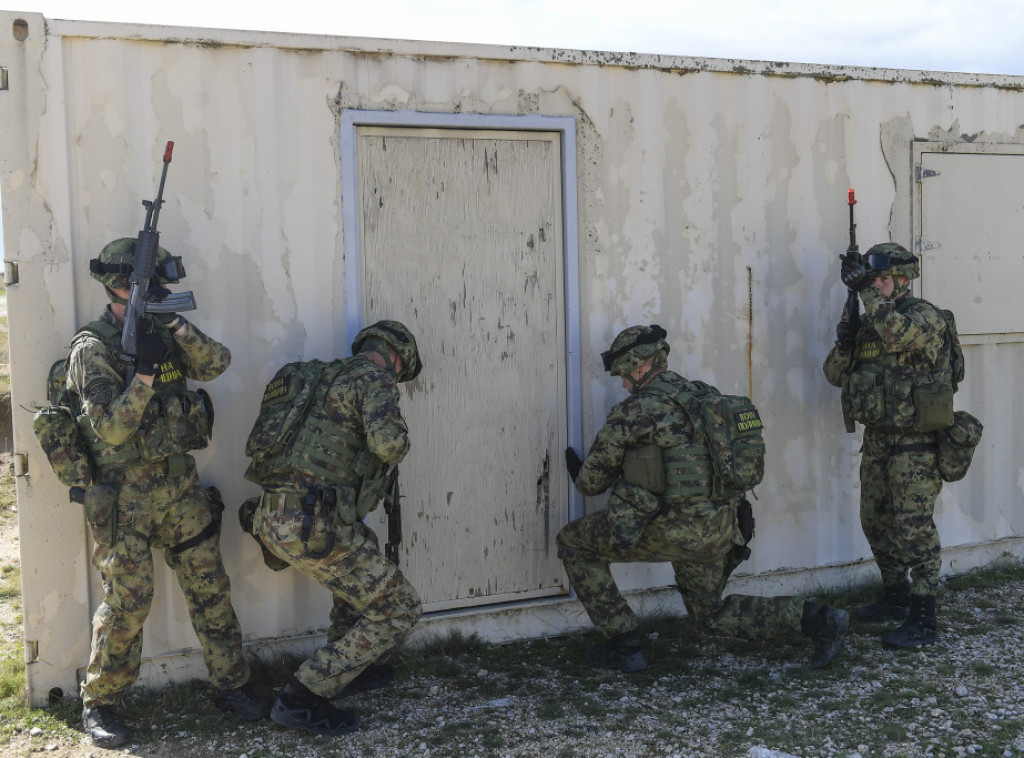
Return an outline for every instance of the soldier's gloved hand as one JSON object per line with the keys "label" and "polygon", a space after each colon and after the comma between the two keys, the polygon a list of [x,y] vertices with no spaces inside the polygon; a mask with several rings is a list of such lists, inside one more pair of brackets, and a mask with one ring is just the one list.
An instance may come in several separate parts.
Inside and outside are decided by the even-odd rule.
{"label": "soldier's gloved hand", "polygon": [[567,447],[565,453],[566,466],[569,474],[572,480],[575,481],[578,476],[582,466],[582,460],[572,447]]}
{"label": "soldier's gloved hand", "polygon": [[[180,318],[183,324],[184,318],[178,314],[173,312],[171,313],[157,313],[153,314],[153,317],[162,324],[166,326],[169,326]],[[179,328],[182,324],[177,325]]]}
{"label": "soldier's gloved hand", "polygon": [[855,336],[860,325],[854,325],[850,320],[840,320],[836,327],[836,341],[841,350],[847,351],[852,349],[855,343]]}
{"label": "soldier's gloved hand", "polygon": [[150,376],[155,375],[160,365],[167,355],[167,347],[162,339],[158,335],[151,333],[145,333],[137,339],[135,369],[137,374]]}
{"label": "soldier's gloved hand", "polygon": [[864,290],[871,284],[872,278],[870,270],[863,264],[852,256],[844,255],[839,255],[842,262],[841,269],[841,279],[844,285],[853,290],[859,292]]}
{"label": "soldier's gloved hand", "polygon": [[853,308],[851,308],[851,301],[849,298],[844,306],[842,315],[840,320],[836,327],[836,340],[842,350],[849,350],[853,348],[856,335],[860,327],[861,320],[859,311],[856,307],[856,300],[853,301]]}

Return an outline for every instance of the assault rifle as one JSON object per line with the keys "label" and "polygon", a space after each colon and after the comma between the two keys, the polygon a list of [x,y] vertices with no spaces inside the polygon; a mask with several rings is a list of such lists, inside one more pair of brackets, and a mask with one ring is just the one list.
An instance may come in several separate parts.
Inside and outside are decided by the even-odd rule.
{"label": "assault rifle", "polygon": [[[143,200],[146,216],[143,228],[138,234],[133,253],[133,269],[129,278],[130,292],[125,312],[121,346],[123,359],[127,364],[125,382],[129,383],[134,375],[138,336],[142,328],[142,321],[150,313],[171,313],[196,309],[196,303],[192,291],[171,293],[154,278],[159,246],[158,218],[163,201],[163,192],[174,143],[168,140],[163,157],[163,166],[157,194],[153,201]],[[180,257],[174,256],[162,264],[164,278],[177,280],[186,276]]]}
{"label": "assault rifle", "polygon": [[[856,202],[854,188],[849,188],[848,193],[849,217],[849,245],[846,252],[846,258],[860,264],[861,258],[856,240],[856,224],[854,220],[854,206]],[[841,317],[841,322],[853,325],[855,329],[860,319],[860,307],[858,293],[852,288],[848,288],[848,293]],[[855,424],[844,405],[844,420],[846,431],[851,433],[855,431]]]}
{"label": "assault rifle", "polygon": [[396,474],[385,494],[383,502],[383,508],[387,517],[388,525],[387,541],[385,545],[385,557],[397,567],[399,563],[399,548],[402,541],[402,520],[401,513],[399,481],[396,470]]}

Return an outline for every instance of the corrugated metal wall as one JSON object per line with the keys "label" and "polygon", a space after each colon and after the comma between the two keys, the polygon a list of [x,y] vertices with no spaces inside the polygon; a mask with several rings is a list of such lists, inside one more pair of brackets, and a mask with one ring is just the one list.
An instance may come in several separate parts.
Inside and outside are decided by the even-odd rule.
{"label": "corrugated metal wall", "polygon": [[[790,589],[862,575],[868,551],[857,520],[857,436],[843,434],[837,393],[820,374],[844,295],[835,258],[847,245],[846,189],[855,186],[861,247],[890,238],[910,245],[913,228],[913,141],[1023,143],[1022,79],[561,51],[547,51],[65,22],[0,12],[0,65],[8,69],[9,90],[0,92],[4,245],[9,277],[20,280],[8,288],[15,406],[42,402],[45,371],[65,350],[76,327],[101,311],[104,293],[87,275],[87,261],[112,237],[136,234],[142,219],[141,199],[153,197],[164,140],[177,142],[160,223],[165,246],[184,257],[200,309],[194,320],[234,350],[232,369],[208,387],[219,409],[215,444],[198,455],[204,481],[221,487],[231,508],[254,490],[243,481],[243,443],[265,381],[284,361],[346,354],[345,287],[343,208],[341,131],[345,109],[559,117],[575,119],[579,270],[564,273],[579,293],[579,322],[565,327],[581,336],[583,435],[588,443],[622,390],[601,371],[599,353],[622,326],[655,321],[670,331],[672,369],[752,396],[761,408],[769,447],[768,475],[759,489],[756,557],[745,566],[772,589]],[[47,469],[31,434],[29,413],[15,412],[15,445],[29,469],[18,481],[27,635],[39,655],[29,668],[33,699],[39,703],[51,686],[73,689],[76,670],[87,661],[89,616],[98,596],[81,516]],[[939,507],[939,529],[947,546],[968,546],[1011,538],[1024,530],[1024,474],[1018,401],[1008,380],[1022,368],[1022,344],[1008,341],[968,347],[969,378],[957,402],[984,417],[987,438],[968,481],[945,488]],[[255,547],[228,518],[222,543],[244,632],[250,640],[306,634],[327,620],[328,595],[290,572],[274,576],[263,567]],[[193,638],[180,594],[163,570],[146,633],[146,653],[170,668],[151,667],[153,681],[197,671]],[[501,623],[507,634],[540,634],[580,623],[579,608],[551,620],[539,606]],[[640,566],[619,573],[629,588],[664,586],[671,580],[667,568]],[[948,552],[961,566],[992,555],[989,548]],[[12,32],[17,18],[27,20],[27,35]]]}

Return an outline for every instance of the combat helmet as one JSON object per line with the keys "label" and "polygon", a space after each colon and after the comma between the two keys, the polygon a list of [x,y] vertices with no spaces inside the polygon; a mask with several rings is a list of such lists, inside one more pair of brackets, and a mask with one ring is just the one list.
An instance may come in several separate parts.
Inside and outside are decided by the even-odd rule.
{"label": "combat helmet", "polygon": [[[406,326],[400,322],[391,320],[381,320],[359,331],[352,344],[351,351],[353,356],[365,349],[372,349],[373,341],[380,340],[395,350],[402,361],[402,372],[396,372],[396,380],[400,382],[409,381],[417,377],[423,368],[415,338]],[[384,355],[386,361],[389,357]]]}
{"label": "combat helmet", "polygon": [[[105,285],[107,289],[129,290],[129,278],[133,270],[134,249],[136,240],[132,238],[121,238],[108,243],[101,251],[98,257],[90,260],[90,273],[93,278]],[[173,256],[164,248],[158,247],[154,274],[161,284],[175,283],[186,277],[180,256]]]}
{"label": "combat helmet", "polygon": [[671,348],[665,340],[667,333],[660,325],[653,324],[649,326],[640,325],[632,326],[620,332],[613,341],[609,349],[601,354],[604,369],[614,376],[627,376],[650,357],[662,352],[667,356]]}
{"label": "combat helmet", "polygon": [[864,255],[864,260],[872,276],[902,276],[912,280],[920,276],[920,268],[919,259],[899,244],[890,242],[873,245]]}

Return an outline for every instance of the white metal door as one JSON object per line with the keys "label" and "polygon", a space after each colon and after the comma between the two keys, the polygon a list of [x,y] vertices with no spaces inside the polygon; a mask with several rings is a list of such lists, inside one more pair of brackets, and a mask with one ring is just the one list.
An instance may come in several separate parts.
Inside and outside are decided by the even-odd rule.
{"label": "white metal door", "polygon": [[[568,585],[555,549],[554,536],[568,518],[567,479],[561,457],[566,444],[566,368],[559,137],[558,133],[365,126],[356,130],[364,324],[387,317],[404,321],[416,335],[426,367],[418,379],[403,386],[403,411],[411,427],[412,450],[400,469],[404,537],[399,562],[423,598],[427,611],[566,593]],[[377,530],[386,535],[381,513],[374,516]]]}
{"label": "white metal door", "polygon": [[1013,152],[922,152],[921,157],[921,226],[918,246],[922,260],[922,296],[955,313],[959,333],[968,340],[986,337],[1000,341],[1024,341],[1024,302],[1019,295],[1020,284],[1024,279],[1024,154]]}

